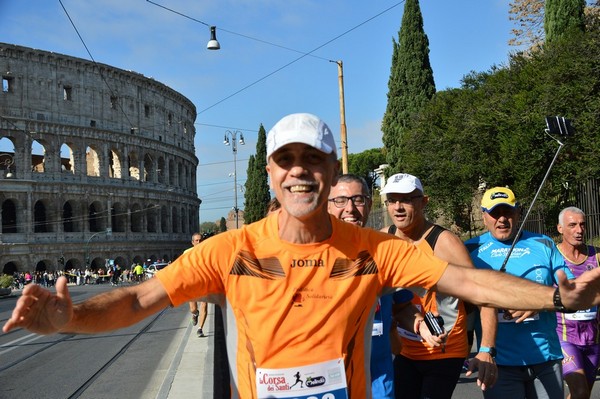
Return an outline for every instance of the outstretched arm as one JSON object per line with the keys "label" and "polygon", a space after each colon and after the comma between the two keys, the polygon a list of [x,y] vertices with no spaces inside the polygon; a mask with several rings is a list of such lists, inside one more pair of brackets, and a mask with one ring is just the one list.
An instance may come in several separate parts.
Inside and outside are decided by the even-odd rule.
{"label": "outstretched arm", "polygon": [[[440,236],[434,251],[434,255],[451,263],[473,270],[475,269],[470,256],[463,242],[455,235],[449,231],[444,231]],[[479,352],[470,362],[467,376],[469,376],[476,370],[478,370],[477,384],[483,390],[487,389],[495,384],[497,376],[497,368],[494,359],[489,353]],[[481,346],[494,347],[496,338],[497,324],[496,309],[489,307],[479,307],[482,329],[482,339]]]}
{"label": "outstretched arm", "polygon": [[[449,264],[436,286],[438,291],[454,296],[478,305],[489,306],[498,308],[522,310],[546,310],[555,311],[553,297],[555,288],[543,285],[505,273],[489,270],[471,269]],[[586,272],[574,280],[569,281],[563,271],[557,271],[560,292],[560,299],[565,307],[574,310],[587,309],[600,303],[600,267]]]}
{"label": "outstretched arm", "polygon": [[57,280],[55,294],[37,285],[30,285],[25,288],[14,309],[11,317],[3,327],[4,333],[16,328],[24,328],[37,334],[50,334],[58,332],[91,333],[113,330],[131,325],[171,304],[164,289],[158,279],[151,279],[141,284],[131,287],[116,289],[93,297],[79,304],[73,305],[67,286],[66,278],[62,277]]}

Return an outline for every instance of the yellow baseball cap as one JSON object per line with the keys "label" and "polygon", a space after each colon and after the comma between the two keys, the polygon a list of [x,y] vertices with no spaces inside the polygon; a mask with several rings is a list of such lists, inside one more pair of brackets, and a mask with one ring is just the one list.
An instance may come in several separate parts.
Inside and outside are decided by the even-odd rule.
{"label": "yellow baseball cap", "polygon": [[483,195],[481,203],[482,209],[485,212],[491,212],[496,206],[501,205],[506,205],[514,208],[518,206],[518,203],[514,194],[513,191],[508,188],[504,187],[493,187],[495,188],[488,189]]}

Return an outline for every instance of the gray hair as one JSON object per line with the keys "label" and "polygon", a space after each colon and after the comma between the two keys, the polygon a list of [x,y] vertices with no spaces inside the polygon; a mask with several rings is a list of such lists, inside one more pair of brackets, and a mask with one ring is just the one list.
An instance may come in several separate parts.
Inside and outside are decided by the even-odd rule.
{"label": "gray hair", "polygon": [[581,215],[585,218],[585,213],[580,209],[576,207],[572,206],[570,207],[565,208],[559,213],[558,218],[558,224],[562,226],[563,226],[564,220],[564,215],[566,212],[570,212]]}
{"label": "gray hair", "polygon": [[362,188],[362,191],[363,195],[370,195],[370,190],[368,185],[366,181],[363,177],[353,174],[349,173],[345,174],[341,174],[337,179],[338,184],[339,182],[346,183],[350,183],[355,182],[361,184]]}

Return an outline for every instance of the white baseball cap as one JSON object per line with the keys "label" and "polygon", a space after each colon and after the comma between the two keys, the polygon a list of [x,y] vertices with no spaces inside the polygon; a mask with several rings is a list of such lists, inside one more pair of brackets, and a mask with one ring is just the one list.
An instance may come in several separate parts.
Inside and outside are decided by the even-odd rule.
{"label": "white baseball cap", "polygon": [[412,175],[404,173],[400,173],[392,175],[388,178],[385,186],[381,192],[381,194],[398,193],[406,194],[411,192],[415,190],[419,190],[422,194],[424,193],[422,184],[420,180],[416,177]]}
{"label": "white baseball cap", "polygon": [[279,120],[268,133],[266,141],[266,156],[267,160],[276,151],[287,144],[294,143],[303,143],[311,146],[327,154],[336,153],[336,147],[333,135],[326,123],[316,116],[308,113],[298,113],[288,115]]}

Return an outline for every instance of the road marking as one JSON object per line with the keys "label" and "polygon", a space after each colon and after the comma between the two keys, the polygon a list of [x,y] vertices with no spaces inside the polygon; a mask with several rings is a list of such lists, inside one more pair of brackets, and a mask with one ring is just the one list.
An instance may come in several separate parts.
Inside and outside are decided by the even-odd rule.
{"label": "road marking", "polygon": [[[11,351],[21,346],[21,345],[28,344],[32,342],[41,338],[41,336],[36,334],[31,333],[20,338],[19,338],[2,345],[0,345],[0,349],[7,348],[6,350],[0,351],[0,355],[2,355]],[[27,341],[20,343],[22,344],[16,345],[21,341],[25,341],[23,340],[27,340]]]}

